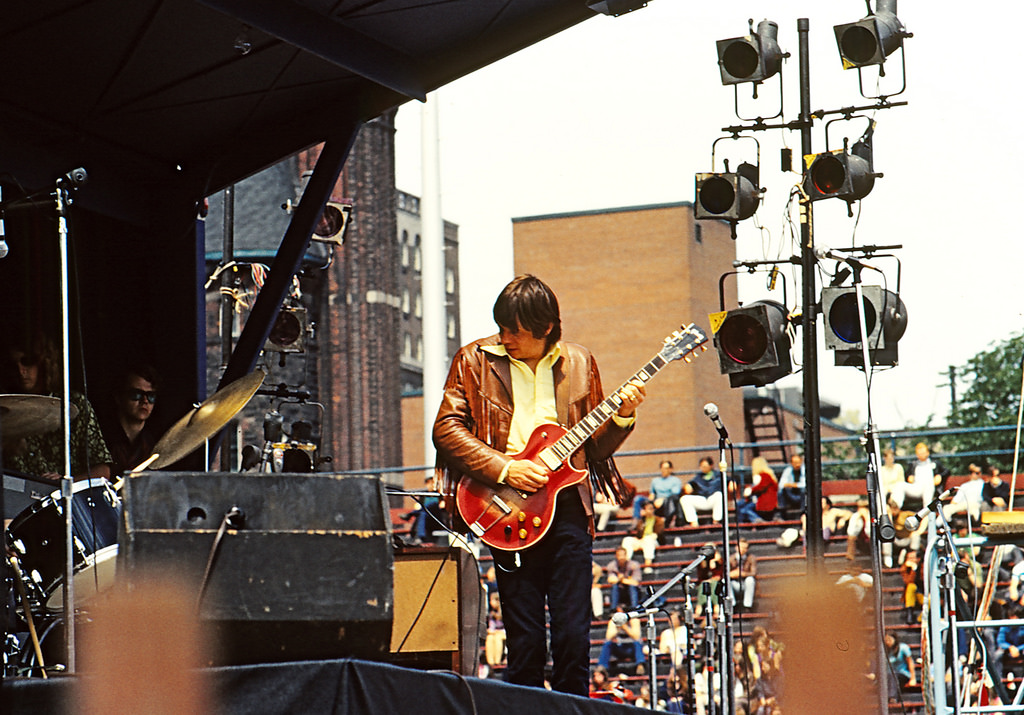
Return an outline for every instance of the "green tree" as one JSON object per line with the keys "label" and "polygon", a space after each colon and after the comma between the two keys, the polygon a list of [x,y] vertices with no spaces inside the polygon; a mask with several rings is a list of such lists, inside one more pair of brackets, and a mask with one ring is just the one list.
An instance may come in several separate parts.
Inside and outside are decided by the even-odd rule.
{"label": "green tree", "polygon": [[[1022,368],[1024,353],[1024,331],[975,355],[957,370],[958,383],[966,385],[950,418],[950,427],[977,428],[1000,426],[1015,426],[1021,395]],[[952,452],[996,452],[994,454],[965,457],[953,463],[962,469],[971,461],[995,464],[1006,471],[1012,464],[1015,431],[1008,429],[996,431],[959,434],[942,437],[943,449]]]}

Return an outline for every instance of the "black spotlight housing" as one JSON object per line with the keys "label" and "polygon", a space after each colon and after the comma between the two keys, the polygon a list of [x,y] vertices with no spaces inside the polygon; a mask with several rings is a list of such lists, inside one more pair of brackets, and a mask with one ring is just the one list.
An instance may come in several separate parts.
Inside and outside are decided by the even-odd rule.
{"label": "black spotlight housing", "polygon": [[728,311],[715,333],[714,343],[719,355],[721,373],[729,375],[731,387],[749,386],[764,386],[792,373],[791,341],[788,329],[790,320],[788,310],[777,301],[763,300]]}
{"label": "black spotlight housing", "polygon": [[762,20],[758,25],[757,31],[746,36],[720,40],[716,42],[722,85],[732,85],[749,82],[759,83],[777,74],[781,68],[783,56],[777,41],[778,25],[770,20]]}
{"label": "black spotlight housing", "polygon": [[863,198],[872,190],[877,174],[873,171],[872,126],[849,150],[845,147],[840,150],[805,156],[804,190],[812,201],[830,198],[839,198],[848,202],[852,202]]}
{"label": "black spotlight housing", "polygon": [[[907,324],[907,314],[905,305],[897,294],[878,286],[862,286],[862,295],[869,356],[872,366],[895,366],[898,361],[898,342],[905,332]],[[835,365],[864,367],[860,321],[855,287],[827,287],[822,289],[822,312],[825,324],[825,347],[835,351]]]}
{"label": "black spotlight housing", "polygon": [[744,220],[752,216],[758,208],[761,196],[759,186],[759,171],[757,166],[744,162],[739,165],[736,172],[714,173],[698,173],[695,177],[695,195],[694,209],[696,219],[709,219]]}
{"label": "black spotlight housing", "polygon": [[335,202],[331,201],[325,205],[311,236],[312,240],[342,245],[352,209],[352,204]]}
{"label": "black spotlight housing", "polygon": [[904,26],[896,15],[897,0],[877,0],[875,12],[856,22],[834,26],[834,32],[844,69],[849,69],[883,64],[886,58],[902,45],[904,37],[909,36]]}
{"label": "black spotlight housing", "polygon": [[300,307],[286,306],[281,308],[272,327],[264,347],[268,351],[284,353],[305,353],[305,341],[309,328],[307,309]]}

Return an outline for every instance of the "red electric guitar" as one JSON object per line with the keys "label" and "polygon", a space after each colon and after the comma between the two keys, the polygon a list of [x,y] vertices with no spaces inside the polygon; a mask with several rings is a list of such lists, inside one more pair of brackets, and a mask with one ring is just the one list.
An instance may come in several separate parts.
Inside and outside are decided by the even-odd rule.
{"label": "red electric guitar", "polygon": [[544,537],[553,522],[556,498],[561,490],[579,483],[587,478],[587,472],[573,467],[568,460],[600,427],[612,417],[621,405],[620,390],[633,380],[639,380],[645,384],[673,360],[685,359],[688,363],[697,347],[706,350],[707,335],[699,328],[691,324],[666,338],[662,349],[645,365],[570,429],[554,424],[539,425],[532,433],[525,448],[515,459],[530,459],[549,469],[549,481],[545,487],[533,493],[524,492],[504,484],[492,485],[464,476],[457,487],[456,504],[459,514],[474,534],[490,547],[516,552],[534,545]]}

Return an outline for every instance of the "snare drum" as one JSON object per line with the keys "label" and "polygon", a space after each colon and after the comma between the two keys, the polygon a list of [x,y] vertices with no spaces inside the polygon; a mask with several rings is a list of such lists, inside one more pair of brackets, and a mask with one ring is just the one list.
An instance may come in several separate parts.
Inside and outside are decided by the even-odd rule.
{"label": "snare drum", "polygon": [[[113,585],[116,558],[118,550],[117,539],[122,507],[120,498],[104,479],[91,479],[74,483],[72,495],[72,524],[75,601],[82,603]],[[65,558],[65,521],[59,489],[21,512],[11,523],[7,531],[7,543],[19,557],[24,574],[41,594],[41,600],[46,609],[59,612],[63,607],[63,581]]]}

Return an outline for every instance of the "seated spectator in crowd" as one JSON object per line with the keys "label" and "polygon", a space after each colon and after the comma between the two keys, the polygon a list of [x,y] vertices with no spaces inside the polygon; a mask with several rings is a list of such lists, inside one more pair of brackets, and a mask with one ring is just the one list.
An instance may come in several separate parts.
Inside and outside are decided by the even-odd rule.
{"label": "seated spectator in crowd", "polygon": [[744,496],[754,498],[754,510],[761,520],[770,521],[774,519],[778,501],[778,481],[773,471],[764,457],[756,457],[751,461],[752,483],[744,492]]}
{"label": "seated spectator in crowd", "polygon": [[982,468],[972,462],[968,467],[969,475],[968,480],[962,484],[949,502],[943,505],[943,513],[947,520],[953,517],[953,515],[966,512],[974,523],[979,523],[984,489],[987,484],[982,475]]}
{"label": "seated spectator in crowd", "polygon": [[695,527],[699,525],[697,511],[710,511],[713,522],[717,523],[721,522],[725,505],[725,501],[722,493],[722,474],[714,468],[714,461],[709,457],[704,457],[700,460],[698,474],[683,486],[683,495],[680,500],[683,517],[689,525]]}
{"label": "seated spectator in crowd", "polygon": [[859,552],[870,553],[871,543],[871,521],[868,498],[860,498],[856,504],[856,510],[850,518],[847,524],[847,548],[846,559],[853,561]]}
{"label": "seated spectator in crowd", "polygon": [[623,689],[617,680],[610,678],[606,667],[600,666],[596,666],[592,673],[589,691],[589,697],[622,704],[627,703],[631,696],[627,690]]}
{"label": "seated spectator in crowd", "polygon": [[873,577],[866,569],[855,563],[849,563],[847,573],[840,576],[836,581],[836,585],[848,588],[849,590],[858,601],[863,601],[873,585]]}
{"label": "seated spectator in crowd", "polygon": [[687,673],[684,667],[672,667],[669,672],[664,682],[659,689],[659,699],[665,704],[665,712],[689,715],[693,715],[690,705],[691,701],[690,685],[687,680]]}
{"label": "seated spectator in crowd", "polygon": [[915,511],[931,501],[935,494],[937,488],[941,491],[950,472],[938,462],[931,458],[928,446],[923,443],[918,443],[915,448],[915,458],[905,471],[905,481],[893,485],[890,496],[900,508],[907,508]]}
{"label": "seated spectator in crowd", "polygon": [[985,485],[982,490],[982,499],[983,509],[987,511],[1005,511],[1009,505],[1010,499],[1010,485],[1001,479],[1000,475],[1000,471],[997,466],[993,465],[989,467],[989,475]]}
{"label": "seated spectator in crowd", "polygon": [[709,616],[713,616],[714,610],[719,602],[719,586],[724,576],[724,558],[715,543],[709,542],[703,546],[711,546],[714,550],[712,556],[699,564],[696,570],[697,594],[697,605],[696,612],[698,616],[703,615],[706,604]]}
{"label": "seated spectator in crowd", "polygon": [[823,538],[826,545],[832,536],[840,533],[845,530],[849,521],[853,514],[850,510],[835,507],[830,498],[822,496],[822,522]]}
{"label": "seated spectator in crowd", "polygon": [[806,471],[803,464],[803,455],[794,453],[790,458],[790,463],[783,471],[778,481],[778,509],[783,512],[796,512],[803,513],[806,509],[805,499],[806,485]]}
{"label": "seated spectator in crowd", "polygon": [[506,634],[503,622],[499,594],[495,593],[490,594],[485,645],[485,660],[489,668],[489,672],[493,672],[494,668],[501,665],[505,658],[505,648]]}
{"label": "seated spectator in crowd", "polygon": [[612,515],[616,513],[619,509],[619,505],[613,501],[600,490],[595,490],[593,508],[596,521],[595,529],[600,532],[606,529]]}
{"label": "seated spectator in crowd", "polygon": [[753,685],[749,705],[750,715],[774,715],[781,711],[778,709],[782,698],[782,689],[783,681],[781,671],[770,659],[762,663],[760,676]]}
{"label": "seated spectator in crowd", "polygon": [[486,592],[489,598],[492,593],[497,593],[498,589],[496,581],[496,571],[494,566],[489,566],[485,572],[483,578],[483,584],[486,589]]}
{"label": "seated spectator in crowd", "polygon": [[748,712],[750,696],[752,692],[755,681],[747,654],[746,644],[740,639],[736,638],[733,643],[733,654],[732,663],[734,678],[734,701],[737,714]]}
{"label": "seated spectator in crowd", "polygon": [[639,603],[639,586],[641,578],[641,570],[639,564],[628,557],[626,548],[618,547],[615,553],[615,558],[607,566],[608,582],[611,586],[610,593],[610,607],[614,611],[622,602],[624,596],[629,609],[634,611]]}
{"label": "seated spectator in crowd", "polygon": [[910,647],[906,644],[901,642],[893,632],[887,631],[884,636],[883,640],[891,671],[896,675],[895,680],[890,678],[889,683],[890,689],[889,698],[897,697],[897,687],[901,689],[908,686],[915,686],[916,682],[914,661]]}
{"label": "seated spectator in crowd", "polygon": [[997,630],[996,642],[995,665],[1000,678],[1004,677],[1009,672],[1019,673],[1024,665],[1024,620],[1020,620],[1024,612],[1024,608],[1017,602],[1012,602],[1007,606],[1006,617],[1016,622],[1015,623],[1002,626]]}
{"label": "seated spectator in crowd", "polygon": [[604,612],[604,592],[602,588],[602,582],[605,570],[596,561],[592,561],[592,580],[591,597],[593,617],[597,619],[601,618]]}
{"label": "seated spectator in crowd", "polygon": [[653,573],[653,564],[657,547],[665,527],[665,518],[655,515],[655,503],[649,500],[642,508],[640,518],[634,522],[628,535],[623,538],[621,547],[625,550],[627,559],[631,559],[633,554],[637,549],[641,550],[644,556],[644,573]]}
{"label": "seated spectator in crowd", "polygon": [[[645,659],[641,624],[639,618],[631,618],[621,625],[615,624],[614,617],[608,621],[606,629],[605,640],[602,646],[598,661],[599,665],[609,670],[616,669],[634,670],[638,674],[643,674]],[[615,612],[620,614],[627,611],[620,605]]]}
{"label": "seated spectator in crowd", "polygon": [[[410,542],[416,546],[425,542],[432,541],[431,536],[435,530],[446,529],[450,522],[450,517],[440,496],[433,496],[421,497],[415,508],[401,517],[406,520],[412,519],[413,523],[410,532]],[[430,474],[424,478],[424,491],[436,491],[436,480],[434,475]]]}
{"label": "seated spectator in crowd", "polygon": [[[893,564],[893,555],[894,547],[899,547],[904,554],[908,548],[912,551],[916,551],[920,549],[922,535],[926,532],[928,523],[927,519],[923,519],[917,527],[913,529],[907,528],[906,522],[909,517],[914,516],[915,512],[901,510],[891,498],[887,506],[889,516],[895,531],[894,539],[890,542],[882,542],[881,546],[883,557],[883,563],[886,568],[891,568]],[[902,564],[902,559],[897,560]]]}
{"label": "seated spectator in crowd", "polygon": [[745,539],[739,539],[737,553],[731,554],[730,580],[736,606],[749,610],[753,607],[756,585],[756,557],[749,551],[749,542]]}
{"label": "seated spectator in crowd", "polygon": [[910,550],[900,567],[900,571],[904,586],[903,602],[904,606],[904,621],[910,625],[916,624],[923,604],[923,569],[921,569],[917,550]]}
{"label": "seated spectator in crowd", "polygon": [[656,514],[664,518],[664,525],[668,527],[681,524],[680,507],[679,502],[683,487],[680,478],[672,473],[673,465],[670,460],[663,460],[659,466],[661,474],[650,482],[649,497],[654,503]]}
{"label": "seated spectator in crowd", "polygon": [[906,480],[903,465],[897,462],[895,451],[891,448],[887,448],[882,451],[883,459],[883,463],[879,468],[879,482],[882,499],[882,503],[886,503],[892,491],[893,486]]}
{"label": "seated spectator in crowd", "polygon": [[684,667],[685,663],[687,647],[687,630],[683,620],[682,613],[678,610],[674,610],[669,613],[669,627],[661,632],[659,638],[659,653],[670,655],[670,661],[673,667],[680,668]]}

